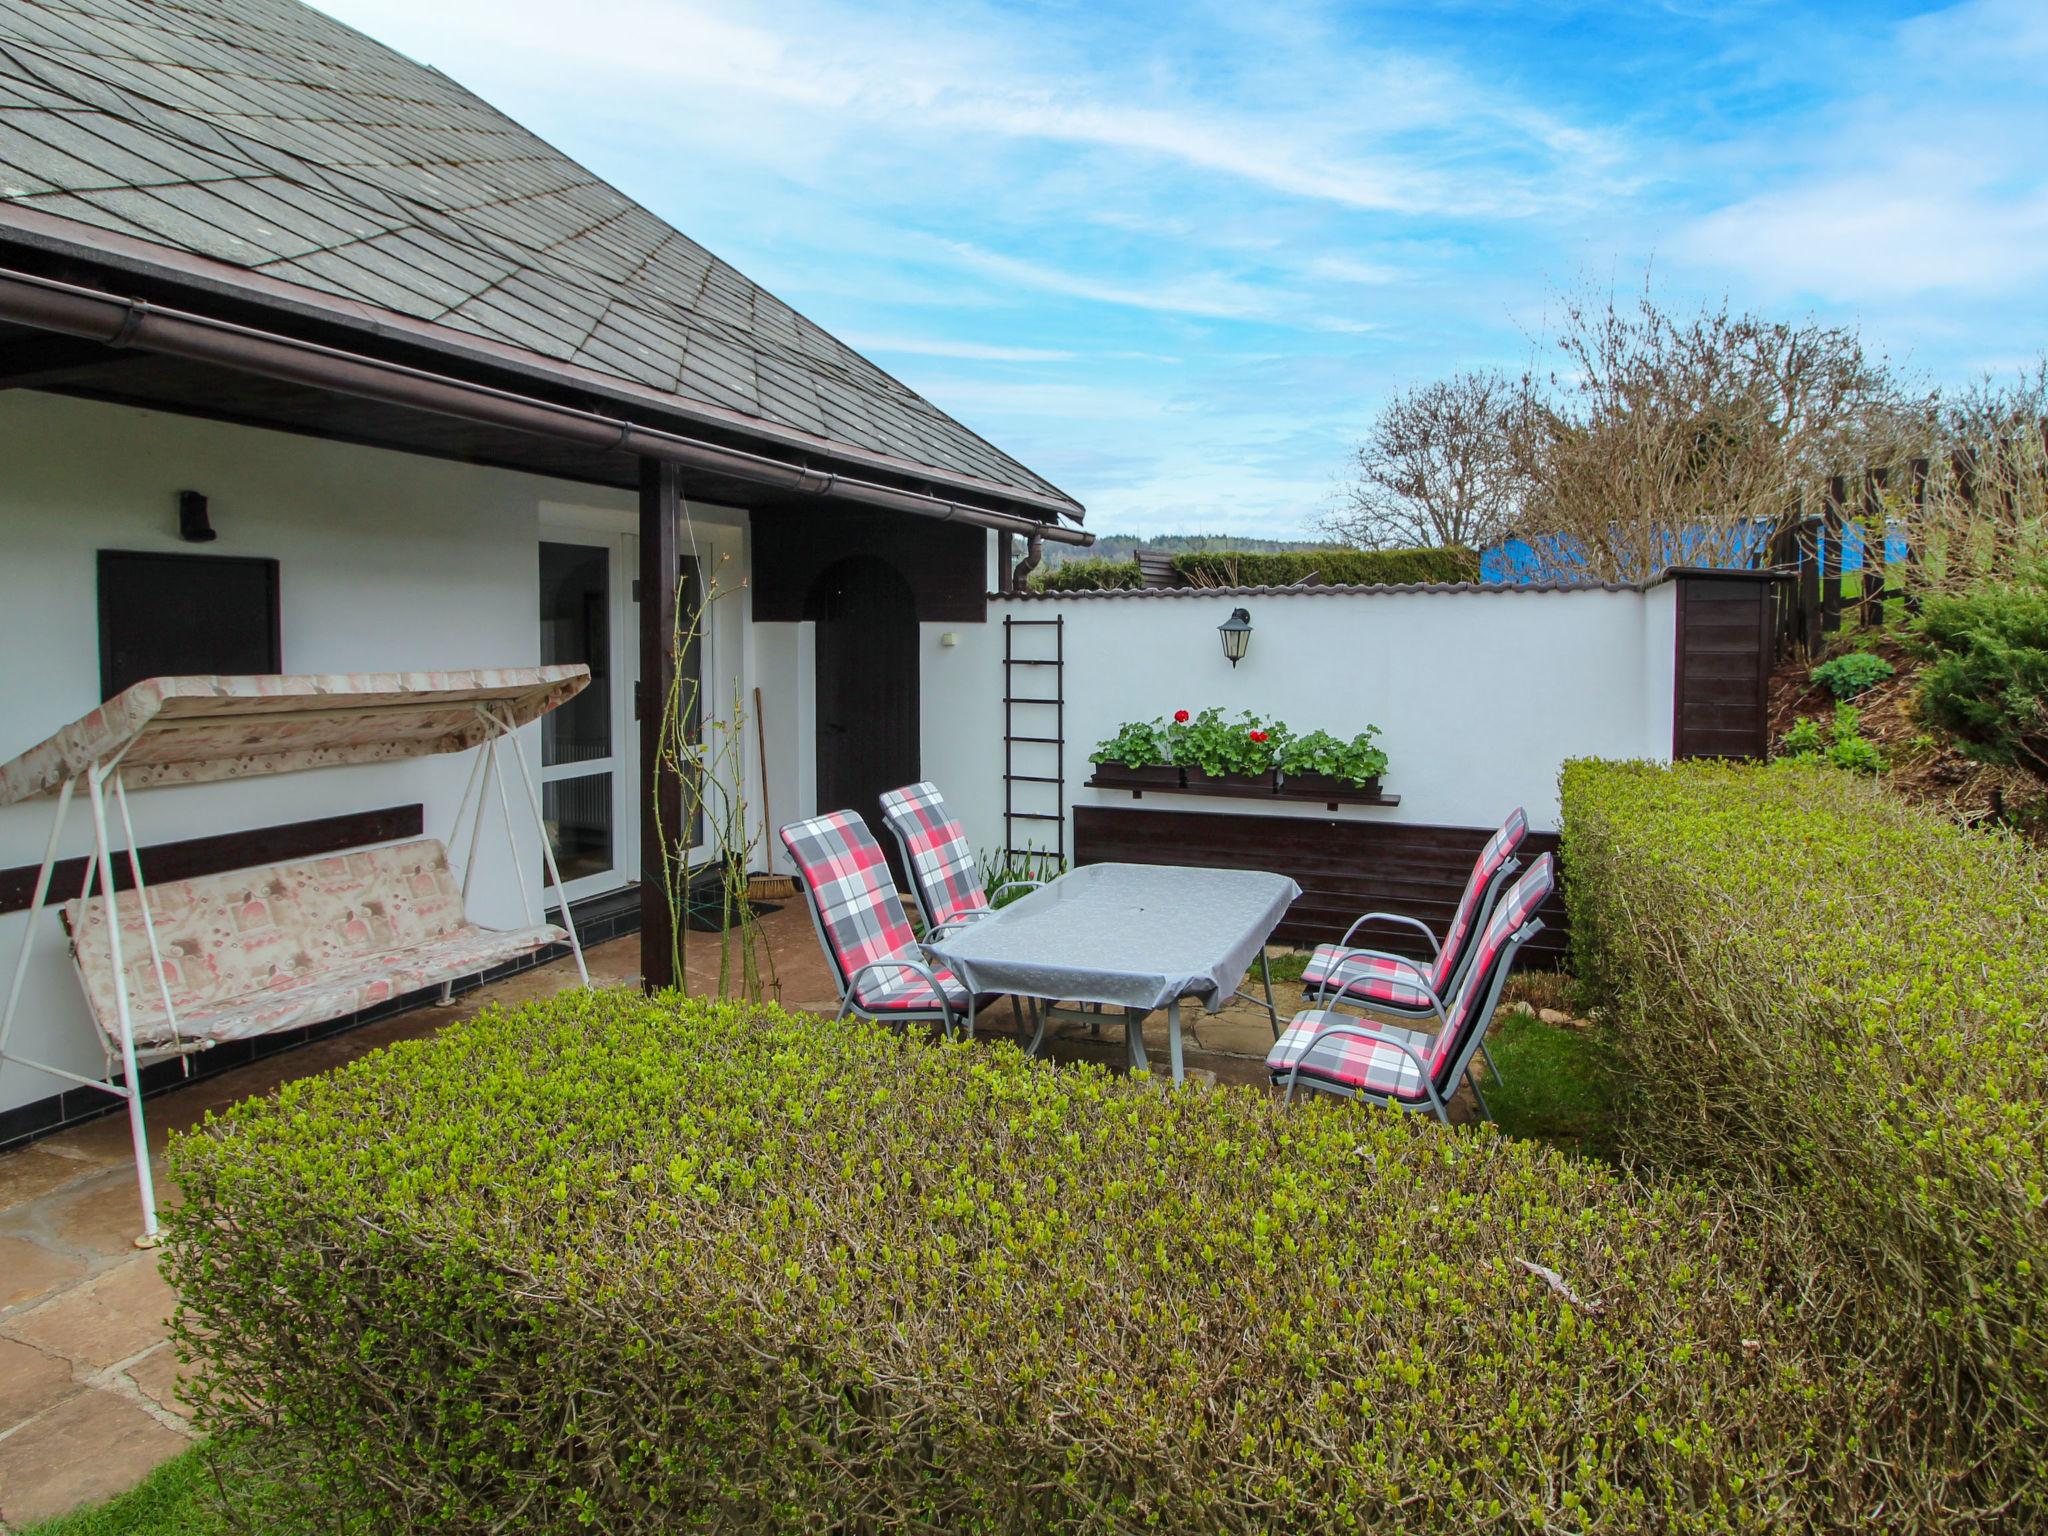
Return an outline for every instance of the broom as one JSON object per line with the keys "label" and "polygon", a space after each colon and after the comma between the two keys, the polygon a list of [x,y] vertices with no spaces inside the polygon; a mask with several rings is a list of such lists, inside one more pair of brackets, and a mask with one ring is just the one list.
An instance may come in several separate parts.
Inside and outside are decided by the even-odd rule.
{"label": "broom", "polygon": [[[798,893],[795,878],[771,873],[749,873],[747,892],[749,901],[772,901],[789,899]],[[764,824],[772,829],[774,825],[769,800],[768,771],[761,689],[757,685],[753,690],[758,751],[760,763]]]}

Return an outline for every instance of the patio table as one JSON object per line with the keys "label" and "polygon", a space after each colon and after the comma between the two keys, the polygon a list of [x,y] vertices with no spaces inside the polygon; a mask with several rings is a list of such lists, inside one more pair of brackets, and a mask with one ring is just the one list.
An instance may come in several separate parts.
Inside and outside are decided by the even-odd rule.
{"label": "patio table", "polygon": [[[1172,1079],[1183,1081],[1180,999],[1197,996],[1213,1014],[1237,993],[1255,957],[1266,981],[1265,1005],[1278,1026],[1265,959],[1265,942],[1302,891],[1293,879],[1268,872],[1107,863],[1080,866],[983,918],[938,937],[929,952],[974,993],[1093,1003],[1125,1009],[1132,1068],[1147,1067],[1142,1031],[1143,1018],[1163,1007],[1168,1011]],[[1045,1032],[1043,1009],[1028,1051],[1037,1052]]]}

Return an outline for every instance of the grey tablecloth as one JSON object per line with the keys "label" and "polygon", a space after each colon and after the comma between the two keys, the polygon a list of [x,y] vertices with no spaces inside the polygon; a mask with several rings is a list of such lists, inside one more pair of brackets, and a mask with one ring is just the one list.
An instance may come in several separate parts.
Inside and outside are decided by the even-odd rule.
{"label": "grey tablecloth", "polygon": [[1184,996],[1200,996],[1210,1012],[1218,1011],[1241,984],[1252,962],[1301,890],[1294,880],[1273,873],[1133,864],[1098,864],[1079,867],[986,918],[941,937],[931,952],[973,991],[1097,1003],[1152,1011]]}

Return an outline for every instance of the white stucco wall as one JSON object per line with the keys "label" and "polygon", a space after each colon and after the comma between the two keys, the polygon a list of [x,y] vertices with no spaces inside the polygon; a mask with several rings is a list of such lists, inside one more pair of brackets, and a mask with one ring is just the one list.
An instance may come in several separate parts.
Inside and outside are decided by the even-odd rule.
{"label": "white stucco wall", "polygon": [[[284,667],[293,673],[536,665],[539,658],[536,546],[542,521],[575,516],[588,528],[634,528],[634,497],[614,490],[19,390],[0,399],[0,760],[15,755],[100,702],[95,553],[103,548],[266,556],[280,560]],[[318,771],[243,782],[139,791],[132,797],[138,838],[144,844],[421,801],[428,835],[444,838],[470,762],[456,757]],[[72,1070],[97,1074],[102,1062],[69,966],[55,909],[44,909],[14,1047]],[[501,824],[487,827],[472,898],[473,916],[493,926],[523,921],[516,880],[538,889],[539,847],[514,784],[518,859],[506,857]],[[744,528],[722,535],[733,602],[718,615],[720,672],[706,694],[720,700],[751,687],[753,642],[748,632]],[[0,867],[37,863],[48,833],[51,802],[0,808]],[[177,542],[175,493],[186,488],[207,494],[219,540],[202,548]],[[10,1063],[0,1067],[0,1110],[41,1098],[66,1085]],[[0,915],[0,972],[10,972],[27,914]],[[770,739],[793,751],[807,714],[770,718]],[[91,845],[86,818],[73,814],[62,854],[82,854]],[[537,767],[537,729],[529,727],[521,744]]]}
{"label": "white stucco wall", "polygon": [[[1219,705],[1229,716],[1245,709],[1346,736],[1375,723],[1391,760],[1385,788],[1402,796],[1399,807],[1344,807],[1340,817],[1465,826],[1487,826],[1521,803],[1538,829],[1556,826],[1556,773],[1564,758],[1583,755],[1664,757],[1670,748],[1672,650],[1670,589],[1647,591],[1318,594],[996,600],[987,626],[925,625],[923,769],[947,794],[979,849],[998,847],[1002,836],[1002,619],[1065,618],[1065,775],[1069,805],[1131,804],[1129,793],[1085,789],[1091,748],[1124,721]],[[1184,811],[1326,816],[1317,803],[1158,795],[1145,802]],[[1215,629],[1237,605],[1248,607],[1254,627],[1248,655],[1234,670],[1223,656]],[[1020,695],[1049,691],[1051,669],[1019,668],[1015,685]],[[1018,651],[1050,655],[1050,630],[1033,629]]]}

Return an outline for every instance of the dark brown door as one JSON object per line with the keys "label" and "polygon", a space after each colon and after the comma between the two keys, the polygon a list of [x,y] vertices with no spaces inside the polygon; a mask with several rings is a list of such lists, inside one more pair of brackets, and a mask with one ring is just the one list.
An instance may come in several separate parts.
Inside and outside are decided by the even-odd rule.
{"label": "dark brown door", "polygon": [[807,607],[816,624],[816,745],[819,812],[852,809],[862,816],[884,848],[900,888],[907,888],[899,854],[882,821],[879,799],[885,791],[918,781],[920,774],[919,631],[911,588],[888,563],[865,555],[836,563],[819,577]]}

